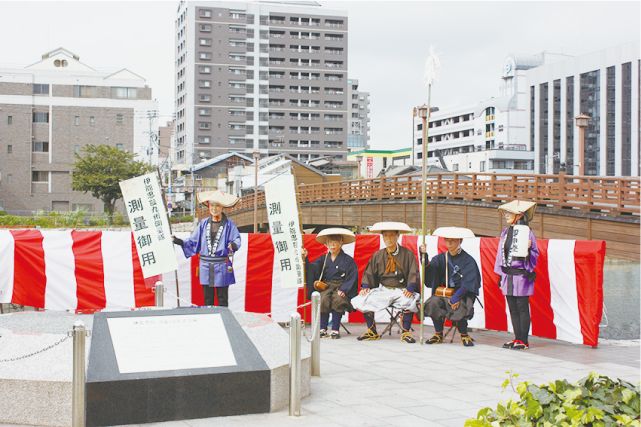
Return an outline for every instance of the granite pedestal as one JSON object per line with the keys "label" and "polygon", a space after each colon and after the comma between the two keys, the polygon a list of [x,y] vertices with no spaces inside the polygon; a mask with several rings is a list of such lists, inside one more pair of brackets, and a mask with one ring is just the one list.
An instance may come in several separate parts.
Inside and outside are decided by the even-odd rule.
{"label": "granite pedestal", "polygon": [[[123,314],[104,313],[93,315],[75,315],[63,312],[43,312],[23,314],[0,315],[0,358],[21,356],[31,351],[39,350],[62,339],[75,320],[83,320],[94,336],[87,339],[88,366],[87,385],[87,426],[137,423],[277,411],[287,406],[289,386],[289,333],[266,316],[211,308],[125,312],[120,312],[130,316],[158,316],[195,314],[203,310],[220,313],[223,317],[238,366],[170,372],[147,372],[135,374],[119,374],[113,351],[101,336],[109,335],[106,318]],[[0,364],[0,423],[52,426],[71,426],[72,338],[53,348],[30,358]],[[303,338],[302,383],[302,397],[308,396],[310,389],[310,367],[309,346]]]}

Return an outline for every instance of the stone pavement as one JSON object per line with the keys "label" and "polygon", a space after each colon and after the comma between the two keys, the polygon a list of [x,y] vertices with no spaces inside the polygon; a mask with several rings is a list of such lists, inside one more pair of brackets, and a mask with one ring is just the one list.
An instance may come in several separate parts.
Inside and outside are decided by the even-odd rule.
{"label": "stone pavement", "polygon": [[[466,419],[476,416],[477,412],[486,406],[495,407],[498,402],[519,396],[509,387],[502,393],[501,385],[511,371],[519,375],[515,383],[527,380],[540,384],[559,379],[566,379],[571,382],[577,381],[592,371],[615,378],[620,378],[636,384],[640,381],[640,341],[603,343],[597,349],[558,341],[531,337],[531,350],[521,351],[501,349],[502,344],[512,338],[510,334],[490,331],[471,331],[476,346],[467,348],[462,346],[458,334],[451,344],[449,336],[444,343],[433,346],[402,343],[396,327],[391,335],[386,335],[379,341],[358,342],[355,337],[364,332],[365,325],[346,325],[352,334],[348,335],[343,331],[341,340],[321,339],[321,377],[312,377],[311,394],[301,402],[301,417],[289,419],[287,406],[276,413],[158,423],[158,427],[261,426],[423,426],[463,426]],[[433,334],[433,327],[425,327],[425,338]],[[418,338],[418,328],[415,324],[414,337]]]}

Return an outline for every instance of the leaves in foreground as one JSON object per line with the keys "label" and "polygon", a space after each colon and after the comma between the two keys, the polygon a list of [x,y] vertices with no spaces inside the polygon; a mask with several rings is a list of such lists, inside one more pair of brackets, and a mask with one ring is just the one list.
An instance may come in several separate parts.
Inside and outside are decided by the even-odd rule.
{"label": "leaves in foreground", "polygon": [[[591,372],[588,376],[575,383],[570,383],[566,380],[558,380],[542,386],[538,386],[529,381],[519,383],[516,390],[521,399],[517,402],[512,399],[498,404],[496,410],[488,407],[479,411],[476,419],[467,419],[465,427],[533,426],[552,427],[588,426],[599,427],[632,426],[641,427],[640,416],[640,388],[620,379],[614,380]],[[510,378],[503,383],[504,389],[516,375],[510,373]]]}

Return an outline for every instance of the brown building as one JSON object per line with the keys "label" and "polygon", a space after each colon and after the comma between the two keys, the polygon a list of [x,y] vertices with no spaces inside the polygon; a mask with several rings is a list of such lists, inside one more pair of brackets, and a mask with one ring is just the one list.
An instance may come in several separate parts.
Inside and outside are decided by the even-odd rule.
{"label": "brown building", "polygon": [[144,84],[144,79],[125,69],[112,73],[98,72],[79,61],[79,57],[64,49],[59,48],[42,56],[42,60],[22,69],[0,69],[0,208],[15,214],[39,210],[67,211],[83,208],[91,212],[103,212],[102,202],[88,194],[71,190],[72,163],[76,161],[73,153],[79,153],[86,144],[105,144],[138,154],[140,159],[157,162],[157,154],[150,150],[148,114],[157,110],[157,102],[152,99],[151,89]]}
{"label": "brown building", "polygon": [[263,157],[281,152],[303,161],[330,154],[336,159],[345,158],[347,153],[347,136],[350,125],[348,91],[348,24],[346,11],[326,8],[315,2],[180,2],[175,23],[176,39],[175,83],[176,115],[176,164],[194,164],[205,158],[233,151],[249,154],[258,149]]}

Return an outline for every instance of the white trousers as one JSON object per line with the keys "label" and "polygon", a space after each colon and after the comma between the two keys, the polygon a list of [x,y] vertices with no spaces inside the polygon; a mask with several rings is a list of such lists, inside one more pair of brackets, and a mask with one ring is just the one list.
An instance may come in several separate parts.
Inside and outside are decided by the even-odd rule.
{"label": "white trousers", "polygon": [[398,288],[390,289],[379,285],[379,287],[373,289],[364,296],[358,295],[351,300],[352,306],[357,310],[364,312],[376,312],[391,306],[397,309],[408,310],[417,313],[419,309],[420,293],[415,293],[409,298],[404,295],[403,289]]}

